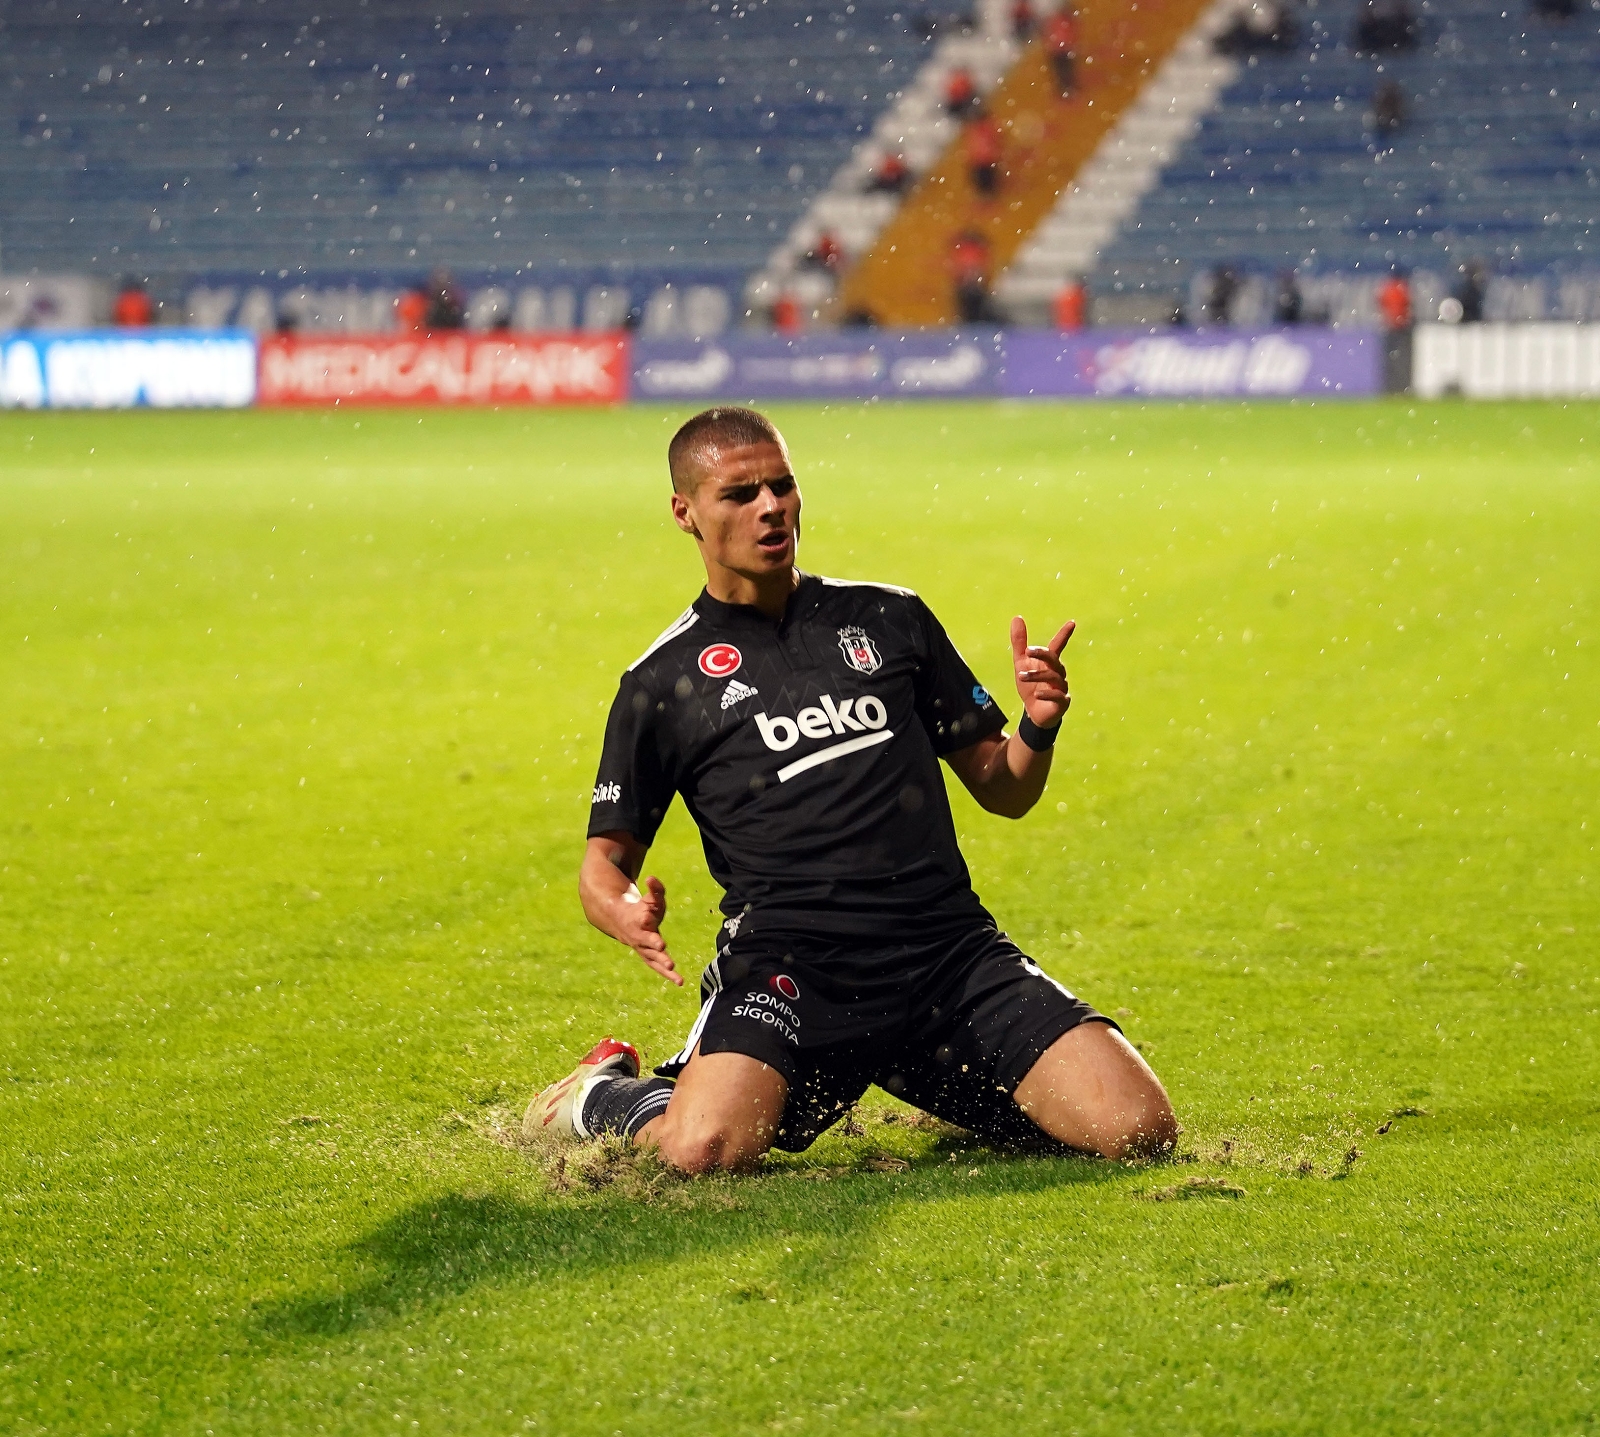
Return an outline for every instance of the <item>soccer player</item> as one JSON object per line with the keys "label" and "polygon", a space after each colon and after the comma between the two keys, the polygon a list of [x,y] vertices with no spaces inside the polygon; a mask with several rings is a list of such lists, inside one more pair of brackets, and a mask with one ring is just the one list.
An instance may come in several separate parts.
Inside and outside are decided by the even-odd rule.
{"label": "soccer player", "polygon": [[909,1103],[996,1142],[1047,1139],[1112,1158],[1168,1152],[1179,1130],[1163,1086],[1114,1024],[1049,977],[1004,934],[977,898],[957,843],[940,757],[987,812],[1020,819],[1042,796],[1069,695],[1061,654],[1075,626],[1067,622],[1046,645],[1029,645],[1022,617],[1010,622],[1014,677],[1023,712],[1014,733],[922,599],[903,587],[820,578],[796,568],[802,499],[783,437],[765,416],[726,406],[690,418],[669,443],[673,519],[698,544],[708,577],[702,594],[626,671],[608,719],[578,887],[587,918],[668,981],[683,984],[662,934],[667,890],[654,875],[638,883],[649,847],[676,793],[699,827],[710,872],[725,891],[715,956],[701,977],[702,1006],[679,1053],[643,1079],[634,1047],[608,1037],[530,1103],[523,1131],[581,1137],[618,1132],[685,1172],[750,1169],[770,1147],[801,1151],[875,1083]]}

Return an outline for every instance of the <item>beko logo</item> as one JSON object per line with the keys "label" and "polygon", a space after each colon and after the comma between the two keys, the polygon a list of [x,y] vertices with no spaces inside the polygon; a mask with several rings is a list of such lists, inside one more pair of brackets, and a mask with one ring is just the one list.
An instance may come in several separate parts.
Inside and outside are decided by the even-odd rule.
{"label": "beko logo", "polygon": [[783,716],[770,717],[764,712],[755,714],[755,721],[764,743],[769,749],[780,752],[793,748],[802,735],[811,738],[823,738],[850,732],[862,733],[884,729],[889,718],[881,700],[871,695],[836,702],[830,695],[821,695],[819,707],[805,707],[792,719]]}

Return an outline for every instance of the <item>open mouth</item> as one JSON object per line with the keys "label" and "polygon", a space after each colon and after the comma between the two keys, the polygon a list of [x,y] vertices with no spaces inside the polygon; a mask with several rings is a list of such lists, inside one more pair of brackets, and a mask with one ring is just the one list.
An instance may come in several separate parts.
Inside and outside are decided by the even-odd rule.
{"label": "open mouth", "polygon": [[790,541],[790,537],[787,531],[778,530],[767,533],[758,540],[758,547],[766,552],[774,554],[780,553],[786,550]]}

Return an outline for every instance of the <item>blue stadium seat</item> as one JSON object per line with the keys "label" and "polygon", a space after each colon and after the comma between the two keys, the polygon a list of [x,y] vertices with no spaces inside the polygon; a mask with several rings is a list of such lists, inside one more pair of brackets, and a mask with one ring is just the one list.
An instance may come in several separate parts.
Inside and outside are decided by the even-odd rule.
{"label": "blue stadium seat", "polygon": [[[1392,265],[1444,273],[1472,258],[1514,275],[1600,268],[1600,9],[1586,8],[1570,21],[1539,20],[1525,0],[1417,0],[1421,44],[1412,52],[1362,56],[1354,47],[1358,0],[1319,0],[1298,9],[1303,31],[1297,51],[1250,61],[1104,252],[1092,281],[1098,293],[1182,289],[1209,268],[1226,263],[1244,274],[1295,266],[1305,272],[1384,273]],[[1409,114],[1389,149],[1373,133],[1370,111],[1375,88],[1389,78],[1400,84]]]}
{"label": "blue stadium seat", "polygon": [[0,268],[111,272],[374,270],[618,264],[755,269],[919,64],[928,44],[893,1],[595,0],[534,5],[490,0],[468,12],[413,0],[339,0],[298,8],[249,0],[45,0],[27,5],[0,0],[0,82],[14,139],[0,147]]}

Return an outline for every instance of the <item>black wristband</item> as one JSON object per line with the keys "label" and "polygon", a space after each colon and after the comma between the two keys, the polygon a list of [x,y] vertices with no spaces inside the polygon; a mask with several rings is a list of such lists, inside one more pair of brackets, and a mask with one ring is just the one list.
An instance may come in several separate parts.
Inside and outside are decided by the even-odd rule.
{"label": "black wristband", "polygon": [[1037,752],[1047,751],[1053,746],[1060,731],[1061,721],[1048,728],[1043,728],[1035,724],[1025,712],[1018,723],[1017,734],[1026,746]]}

